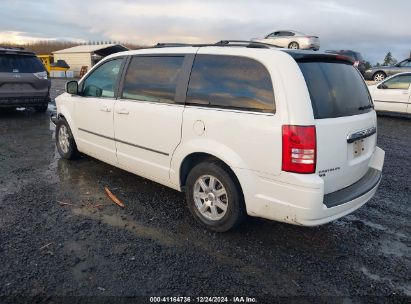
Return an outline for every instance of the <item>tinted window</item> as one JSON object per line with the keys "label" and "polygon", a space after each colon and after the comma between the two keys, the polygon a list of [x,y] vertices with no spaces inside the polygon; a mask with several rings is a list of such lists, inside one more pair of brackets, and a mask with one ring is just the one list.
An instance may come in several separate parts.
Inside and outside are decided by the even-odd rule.
{"label": "tinted window", "polygon": [[45,68],[41,62],[36,56],[8,54],[0,54],[0,72],[13,73],[13,72],[18,73],[35,73],[45,71]]}
{"label": "tinted window", "polygon": [[83,84],[83,96],[100,97],[107,97],[111,98],[115,96],[115,90],[121,67],[123,59],[115,59],[104,63],[95,69],[86,79]]}
{"label": "tinted window", "polygon": [[401,75],[392,78],[386,81],[382,84],[380,86],[385,89],[393,89],[408,90],[409,87],[411,82],[411,75]]}
{"label": "tinted window", "polygon": [[351,64],[328,62],[300,62],[299,65],[306,81],[310,95],[315,118],[317,119],[326,118],[332,118],[359,114],[370,111],[370,108],[361,110],[360,107],[365,107],[370,105],[371,103],[367,88],[362,78],[356,69]]}
{"label": "tinted window", "polygon": [[122,98],[147,101],[160,102],[174,102],[175,93],[184,57],[182,56],[170,57],[161,57],[157,56],[149,57],[137,56],[132,59],[125,78],[122,96]]}
{"label": "tinted window", "polygon": [[355,52],[356,58],[358,61],[364,61],[363,57],[362,57],[361,53]]}
{"label": "tinted window", "polygon": [[404,61],[399,64],[401,67],[411,67],[411,61]]}
{"label": "tinted window", "polygon": [[353,61],[357,61],[358,60],[355,52],[349,51],[343,51],[339,52],[336,52],[346,56],[350,57]]}
{"label": "tinted window", "polygon": [[221,107],[256,110],[260,111],[271,112],[275,111],[275,106],[272,82],[269,74],[266,68],[260,63],[254,60],[248,58],[231,56],[205,55],[197,55],[193,66],[187,96],[187,104],[202,104]]}

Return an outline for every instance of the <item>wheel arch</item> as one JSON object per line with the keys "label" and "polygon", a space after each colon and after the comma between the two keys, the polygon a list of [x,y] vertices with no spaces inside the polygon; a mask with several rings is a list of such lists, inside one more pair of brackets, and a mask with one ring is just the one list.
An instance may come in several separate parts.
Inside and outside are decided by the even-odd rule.
{"label": "wheel arch", "polygon": [[68,124],[73,135],[73,138],[76,143],[76,144],[78,148],[76,137],[77,139],[77,130],[74,126],[74,122],[72,117],[70,114],[69,110],[64,107],[62,107],[61,111],[57,114],[57,118],[59,119],[64,118]]}
{"label": "wheel arch", "polygon": [[184,192],[188,174],[193,167],[202,162],[210,161],[211,162],[216,162],[220,164],[228,173],[233,179],[233,180],[239,188],[241,195],[243,195],[243,189],[239,180],[235,173],[227,163],[223,160],[215,155],[203,152],[194,152],[189,154],[185,157],[181,163],[179,170],[179,179],[180,189]]}
{"label": "wheel arch", "polygon": [[374,76],[378,73],[382,73],[386,76],[384,77],[387,77],[387,73],[385,71],[381,70],[379,70],[375,71],[372,75],[372,78],[374,78]]}
{"label": "wheel arch", "polygon": [[294,40],[291,40],[293,41],[289,42],[287,48],[290,48],[291,44],[296,43],[300,49],[300,44],[298,41]]}

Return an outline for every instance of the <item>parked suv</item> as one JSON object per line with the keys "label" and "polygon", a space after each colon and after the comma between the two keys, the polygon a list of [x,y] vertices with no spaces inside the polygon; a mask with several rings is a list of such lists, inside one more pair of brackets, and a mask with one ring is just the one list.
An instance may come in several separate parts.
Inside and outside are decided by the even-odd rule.
{"label": "parked suv", "polygon": [[227,231],[248,215],[300,225],[310,226],[324,224],[354,211],[371,199],[379,185],[385,152],[376,146],[376,114],[366,86],[360,74],[345,57],[304,51],[266,48],[246,43],[233,46],[229,44],[154,48],[114,54],[103,60],[80,80],[67,83],[66,92],[56,99],[57,113],[52,119],[56,126],[56,142],[58,151],[63,158],[72,159],[80,152],[180,191],[185,191],[188,207],[199,222],[216,231]]}
{"label": "parked suv", "polygon": [[365,75],[366,66],[366,62],[363,58],[361,54],[361,53],[355,51],[349,50],[340,50],[336,51],[332,50],[327,50],[326,53],[331,53],[343,55],[347,56],[351,58],[353,62],[353,65],[360,71],[363,76]]}
{"label": "parked suv", "polygon": [[46,70],[39,58],[36,57],[34,53],[25,51],[17,48],[4,48],[0,47],[0,108],[9,107],[34,107],[37,111],[46,112],[50,97],[49,91],[50,89],[50,80],[48,79]]}

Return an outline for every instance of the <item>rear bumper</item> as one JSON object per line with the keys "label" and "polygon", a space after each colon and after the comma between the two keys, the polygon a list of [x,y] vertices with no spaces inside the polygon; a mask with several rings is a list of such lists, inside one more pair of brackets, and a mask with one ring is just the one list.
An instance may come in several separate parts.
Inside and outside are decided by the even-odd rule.
{"label": "rear bumper", "polygon": [[244,194],[247,212],[250,216],[254,216],[298,225],[309,226],[321,225],[339,218],[348,214],[359,208],[371,199],[376,192],[381,179],[381,173],[384,160],[384,151],[377,147],[369,166],[369,171],[361,180],[344,189],[325,195],[323,181],[317,174],[305,175],[300,175],[294,174],[290,176],[295,179],[295,183],[290,183],[290,179],[286,180],[271,180],[257,176],[252,177],[250,171],[246,170],[234,170],[239,178]]}
{"label": "rear bumper", "polygon": [[300,46],[301,49],[307,49],[314,50],[316,51],[320,49],[320,43],[313,41],[309,40],[305,42],[303,41],[301,41]]}
{"label": "rear bumper", "polygon": [[2,97],[0,94],[0,107],[27,107],[41,105],[48,103],[51,101],[49,94],[45,95],[47,96],[32,96],[34,95],[29,96],[9,97]]}

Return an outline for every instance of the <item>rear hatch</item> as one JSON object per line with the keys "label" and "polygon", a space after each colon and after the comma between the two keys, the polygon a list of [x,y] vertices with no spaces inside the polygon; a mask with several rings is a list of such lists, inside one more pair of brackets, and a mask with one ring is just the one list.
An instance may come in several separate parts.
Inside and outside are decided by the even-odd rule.
{"label": "rear hatch", "polygon": [[324,189],[326,194],[336,191],[351,185],[363,177],[368,170],[369,163],[376,146],[376,116],[368,90],[361,76],[349,60],[340,60],[340,56],[329,56],[297,60],[305,79],[310,94],[315,121],[317,140],[317,153],[316,172],[324,181]]}
{"label": "rear hatch", "polygon": [[24,53],[20,54],[16,53],[0,53],[0,97],[14,97],[37,96],[42,96],[44,97],[48,95],[49,85],[49,80],[47,80],[47,74],[43,65],[39,59],[32,54],[28,54]]}

